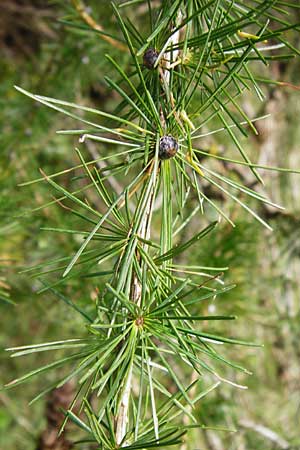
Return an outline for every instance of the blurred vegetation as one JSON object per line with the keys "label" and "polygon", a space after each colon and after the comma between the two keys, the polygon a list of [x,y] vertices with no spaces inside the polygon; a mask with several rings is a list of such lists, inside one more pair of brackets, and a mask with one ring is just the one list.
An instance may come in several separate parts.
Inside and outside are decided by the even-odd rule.
{"label": "blurred vegetation", "polygon": [[[42,183],[21,187],[17,184],[39,177],[39,167],[49,174],[77,164],[73,150],[75,139],[57,136],[55,131],[73,122],[32,102],[13,89],[13,83],[31,91],[84,104],[97,105],[110,112],[119,102],[105,84],[102,77],[110,70],[103,55],[108,45],[96,33],[73,28],[65,23],[73,21],[76,14],[69,2],[29,0],[1,0],[0,47],[2,60],[0,76],[1,125],[0,146],[0,304],[2,319],[0,338],[1,348],[53,340],[60,335],[76,337],[79,323],[76,315],[49,292],[38,294],[41,284],[23,269],[75,252],[77,236],[42,231],[43,227],[67,227],[77,219],[59,206],[37,209],[51,200],[47,186]],[[275,230],[269,233],[221,196],[216,199],[233,215],[239,215],[234,229],[225,224],[203,243],[200,251],[190,255],[190,264],[229,266],[224,278],[237,284],[236,289],[207,305],[209,311],[238,314],[240,320],[226,323],[226,333],[264,343],[263,349],[226,349],[230,358],[246,366],[254,375],[235,380],[250,387],[246,391],[227,386],[223,386],[204,398],[198,413],[200,421],[211,426],[226,426],[239,430],[235,433],[196,430],[191,432],[189,441],[181,450],[266,450],[280,448],[300,449],[300,327],[299,287],[300,249],[300,180],[298,175],[275,174],[264,171],[265,188],[273,200],[285,206],[283,213],[267,208],[261,212]],[[258,124],[260,135],[245,143],[248,153],[259,163],[300,168],[300,129],[298,124],[300,113],[299,91],[287,86],[270,86],[265,89],[266,99],[264,103],[252,103],[246,97],[244,107],[255,117],[268,113],[273,114]],[[42,376],[33,383],[0,394],[0,448],[12,450],[34,450],[46,423],[44,399],[28,407],[28,402],[42,389],[45,381]],[[8,355],[1,351],[1,384],[47,361],[47,355],[25,359],[8,359]],[[80,305],[88,296],[93,299],[99,286],[93,279],[72,279],[62,288]],[[114,25],[108,1],[87,1],[94,17],[108,33]],[[278,79],[300,85],[300,63],[292,61],[284,66],[275,62],[271,68]],[[220,132],[200,143],[209,147],[230,145]],[[72,180],[67,172],[63,177],[66,187]],[[198,221],[194,218],[188,228],[196,230]],[[246,175],[242,171],[235,176],[240,179]],[[230,377],[238,376],[226,368]],[[224,171],[234,169],[223,165]],[[118,49],[110,48],[111,54]],[[34,208],[38,211],[25,213]]]}

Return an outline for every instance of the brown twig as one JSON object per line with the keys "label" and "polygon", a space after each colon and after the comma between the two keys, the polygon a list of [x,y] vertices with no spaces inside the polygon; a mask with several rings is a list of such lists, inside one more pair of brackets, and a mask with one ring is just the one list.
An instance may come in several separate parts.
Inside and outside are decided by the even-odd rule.
{"label": "brown twig", "polygon": [[70,382],[59,388],[52,391],[48,398],[45,412],[47,423],[47,427],[41,435],[38,443],[37,450],[70,450],[74,448],[71,442],[63,434],[59,436],[58,432],[60,425],[64,418],[64,414],[62,413],[61,409],[67,410],[74,396],[74,388],[73,383]]}
{"label": "brown twig", "polygon": [[77,11],[84,22],[93,29],[100,32],[99,37],[112,45],[122,51],[126,51],[127,53],[128,49],[127,46],[123,44],[115,39],[102,33],[104,32],[103,27],[95,21],[91,15],[87,12],[87,9],[83,2],[79,0],[72,0],[72,2],[76,10]]}
{"label": "brown twig", "polygon": [[[133,366],[132,363],[124,383],[124,389],[122,393],[119,410],[116,419],[116,442],[119,446],[123,441],[126,434],[130,397],[132,386]],[[152,171],[156,173],[151,172],[152,180],[148,185],[148,193],[144,207],[144,213],[138,230],[136,234],[143,239],[149,239],[150,235],[150,227],[155,197],[155,188],[157,173],[157,167],[156,165]],[[136,272],[134,272],[132,277],[131,290],[131,301],[135,302],[138,305],[140,305],[142,294],[142,289],[140,280]],[[146,243],[143,247],[147,247]],[[148,182],[146,178],[145,182]]]}
{"label": "brown twig", "polygon": [[[150,227],[155,197],[155,185],[158,167],[157,169],[154,159],[147,174],[143,177],[143,181],[147,184],[149,176],[153,177],[152,182],[148,186],[148,195],[144,210],[143,216],[137,235],[146,240],[150,238]],[[116,418],[116,441],[118,445],[124,445],[124,439],[126,432],[128,418],[130,395],[132,387],[132,379],[133,375],[131,366],[124,384],[124,388],[117,417]],[[142,287],[138,275],[134,272],[132,279],[131,296],[131,300],[139,305],[141,300],[142,292]],[[168,89],[170,74],[167,68],[164,70],[159,68],[162,86],[168,93]],[[179,33],[175,33],[170,41],[171,44],[176,44],[179,39]],[[160,114],[162,127],[165,128],[165,119],[161,110]],[[158,438],[158,429],[157,424],[154,423],[154,429],[157,440]],[[177,52],[173,52],[172,58],[177,58]],[[173,60],[168,62],[173,63]]]}

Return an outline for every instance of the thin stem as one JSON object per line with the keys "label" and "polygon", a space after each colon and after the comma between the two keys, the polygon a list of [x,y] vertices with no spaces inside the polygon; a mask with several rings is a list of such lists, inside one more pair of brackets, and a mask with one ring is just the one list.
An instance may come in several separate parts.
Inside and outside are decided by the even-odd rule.
{"label": "thin stem", "polygon": [[[155,200],[155,192],[157,173],[157,167],[158,161],[157,159],[159,142],[157,138],[156,158],[154,160],[154,165],[153,170],[146,195],[147,200],[139,231],[137,234],[143,239],[149,240],[150,238],[151,219]],[[127,377],[124,390],[121,399],[119,411],[116,422],[116,442],[119,446],[123,441],[125,437],[128,419],[130,394],[131,393],[133,372],[133,361],[131,361],[131,365]],[[140,306],[142,295],[142,285],[135,271],[133,272],[131,290],[131,300]],[[170,75],[170,64],[176,60],[178,56],[178,51],[174,51],[165,69],[160,70],[162,88],[167,92],[169,91]],[[173,34],[169,42],[173,45],[177,45],[180,35],[179,31]],[[182,12],[179,9],[177,20],[178,24],[182,18]],[[165,128],[165,120],[161,111],[161,123],[163,128]],[[158,434],[158,424],[154,424],[156,430],[156,434]],[[142,249],[146,250],[148,244],[143,244]],[[149,183],[147,179],[143,184]]]}
{"label": "thin stem", "polygon": [[[103,29],[101,25],[96,22],[88,12],[86,7],[82,1],[76,0],[72,0],[72,2],[76,10],[77,11],[84,22],[93,29],[97,31],[102,33]],[[128,48],[125,45],[111,37],[104,34],[98,34],[101,38],[120,50],[128,52]]]}
{"label": "thin stem", "polygon": [[[157,143],[156,156],[153,162],[152,171],[150,175],[150,179],[144,181],[144,187],[143,192],[145,188],[145,198],[146,200],[143,214],[139,228],[136,234],[142,239],[149,240],[150,236],[151,221],[155,198],[158,164],[157,153],[158,155],[158,138]],[[133,361],[132,359],[130,366],[121,399],[118,414],[116,420],[116,442],[119,446],[123,441],[125,437],[128,420],[129,403],[132,385],[133,369]],[[139,306],[141,305],[142,293],[142,288],[141,283],[136,271],[133,270],[131,288],[131,300]],[[144,243],[142,246],[143,250],[147,251],[148,245]]]}

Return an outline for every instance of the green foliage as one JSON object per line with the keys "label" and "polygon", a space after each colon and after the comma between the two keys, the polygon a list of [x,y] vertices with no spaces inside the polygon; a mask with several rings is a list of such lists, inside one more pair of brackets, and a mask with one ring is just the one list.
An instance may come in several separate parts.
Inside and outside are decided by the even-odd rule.
{"label": "green foliage", "polygon": [[[44,389],[43,394],[75,377],[78,383],[77,394],[66,415],[62,430],[69,419],[85,432],[85,442],[97,443],[99,449],[165,447],[180,444],[183,436],[191,428],[206,427],[195,412],[199,401],[223,382],[244,389],[242,384],[222,375],[226,366],[248,375],[249,371],[217,350],[219,344],[257,346],[236,337],[211,331],[211,320],[216,330],[220,321],[235,320],[235,314],[193,314],[193,308],[229,292],[234,286],[223,282],[224,267],[214,267],[213,257],[203,258],[203,266],[182,263],[187,251],[196,250],[198,241],[205,242],[212,237],[221,218],[234,227],[233,218],[203,189],[209,186],[229,198],[270,230],[269,224],[252,206],[252,199],[262,204],[279,207],[264,195],[213,168],[214,159],[246,167],[258,182],[262,181],[258,171],[266,166],[252,163],[244,150],[241,137],[256,131],[254,123],[241,108],[243,92],[264,97],[259,83],[272,82],[255,74],[259,63],[267,66],[269,60],[290,59],[299,52],[285,38],[286,31],[298,29],[299,24],[287,22],[284,15],[298,6],[282,2],[177,1],[151,7],[151,2],[131,1],[112,6],[118,26],[117,32],[105,33],[98,29],[93,30],[128,48],[128,58],[108,45],[106,59],[115,75],[105,76],[105,81],[121,100],[113,112],[33,93],[21,88],[16,89],[32,99],[62,114],[84,128],[59,130],[58,134],[79,137],[80,149],[76,149],[78,163],[69,169],[63,169],[49,175],[43,171],[41,177],[25,184],[32,186],[43,181],[58,198],[33,209],[40,210],[59,202],[70,216],[64,225],[47,229],[64,236],[76,235],[79,244],[72,254],[54,259],[34,268],[35,275],[42,278],[43,291],[51,292],[78,313],[82,322],[76,337],[40,344],[9,348],[13,357],[48,351],[60,351],[58,358],[10,382],[8,386],[15,386],[53,369],[68,368],[57,381]],[[70,284],[77,279],[97,282],[98,277],[103,285],[94,303],[78,305],[71,294],[66,295],[60,291],[63,284]],[[200,130],[216,133],[220,126],[239,156],[222,156],[202,148]],[[159,158],[161,138],[171,134],[180,145],[174,158],[163,160]],[[124,14],[141,2],[146,5],[147,25],[133,22]],[[156,68],[149,70],[142,65],[142,55],[149,46],[158,50]],[[197,213],[198,229],[190,238],[178,240]],[[86,27],[67,17],[62,20],[81,36],[87,33]],[[194,372],[194,379],[188,383],[178,375],[178,365]],[[90,162],[85,154],[94,143],[99,143],[99,155]],[[192,196],[197,197],[198,205],[192,210],[187,207]],[[75,174],[67,186],[63,177],[70,171]],[[78,404],[85,413],[85,419],[73,411]],[[193,425],[186,425],[181,416],[189,417]],[[53,280],[53,273],[62,276]],[[268,46],[266,40],[277,43]],[[97,404],[94,397],[102,399]]]}

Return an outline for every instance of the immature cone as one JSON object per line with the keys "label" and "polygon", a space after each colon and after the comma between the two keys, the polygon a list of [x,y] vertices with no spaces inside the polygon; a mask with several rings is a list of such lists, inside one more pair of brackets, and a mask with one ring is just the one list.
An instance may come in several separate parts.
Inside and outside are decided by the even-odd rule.
{"label": "immature cone", "polygon": [[149,47],[145,52],[143,56],[143,63],[145,67],[149,69],[153,69],[156,61],[158,57],[158,53],[155,48]]}
{"label": "immature cone", "polygon": [[165,135],[160,138],[159,145],[159,158],[163,160],[168,159],[174,157],[178,150],[178,143],[176,139],[173,136],[169,135]]}

